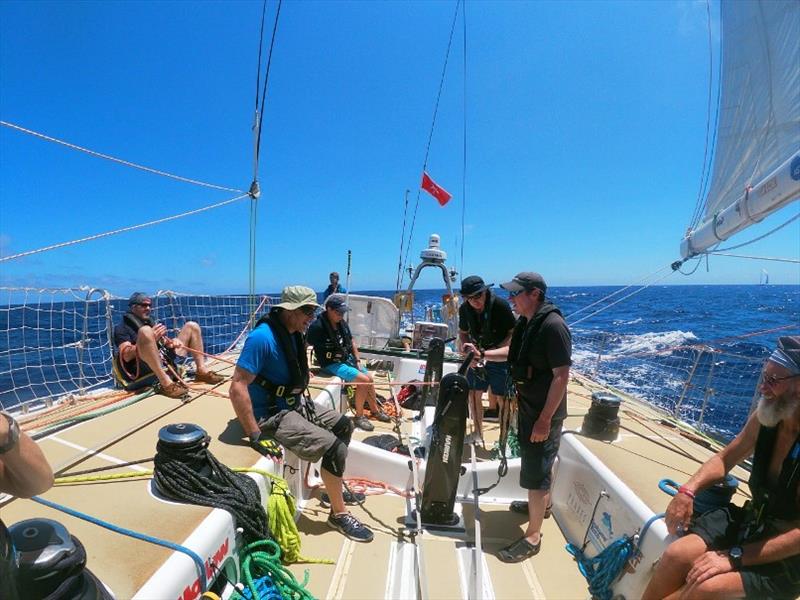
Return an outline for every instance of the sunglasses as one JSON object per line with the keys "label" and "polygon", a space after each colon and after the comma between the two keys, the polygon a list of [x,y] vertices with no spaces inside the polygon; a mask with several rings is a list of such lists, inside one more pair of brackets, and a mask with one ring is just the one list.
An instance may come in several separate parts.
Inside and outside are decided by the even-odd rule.
{"label": "sunglasses", "polygon": [[480,299],[483,295],[483,292],[479,292],[474,294],[466,296],[466,300],[476,300]]}
{"label": "sunglasses", "polygon": [[527,291],[529,290],[522,289],[522,290],[515,291],[509,292],[509,298],[514,298]]}
{"label": "sunglasses", "polygon": [[301,306],[299,310],[305,315],[308,316],[314,316],[316,312],[316,307],[315,307],[311,305],[307,305],[305,306]]}
{"label": "sunglasses", "polygon": [[136,305],[141,306],[145,308],[149,309],[153,306],[152,305],[151,303],[136,303]]}
{"label": "sunglasses", "polygon": [[800,375],[796,374],[795,375],[791,375],[783,377],[776,377],[773,375],[767,375],[762,378],[762,383],[763,383],[771,387],[777,384],[782,381],[789,380],[795,378],[800,377]]}

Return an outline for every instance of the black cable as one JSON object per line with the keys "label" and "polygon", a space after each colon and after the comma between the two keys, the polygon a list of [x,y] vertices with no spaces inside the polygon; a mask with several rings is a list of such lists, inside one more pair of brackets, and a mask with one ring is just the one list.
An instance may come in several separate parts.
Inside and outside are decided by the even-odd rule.
{"label": "black cable", "polygon": [[256,163],[258,162],[260,154],[261,137],[263,121],[264,108],[266,101],[266,97],[268,81],[270,71],[271,63],[281,7],[282,0],[278,0],[278,5],[274,22],[270,46],[268,54],[262,93],[259,120],[259,125],[258,136],[256,146]]}
{"label": "black cable", "polygon": [[[209,441],[207,437],[201,441],[191,445],[177,447],[158,441],[155,459],[154,480],[160,492],[169,498],[188,503],[226,510],[233,516],[236,524],[243,529],[243,534],[247,543],[270,538],[266,511],[263,507],[258,486],[255,481],[246,475],[234,472],[217,460],[207,448]],[[199,470],[211,468],[209,477],[202,475]]]}

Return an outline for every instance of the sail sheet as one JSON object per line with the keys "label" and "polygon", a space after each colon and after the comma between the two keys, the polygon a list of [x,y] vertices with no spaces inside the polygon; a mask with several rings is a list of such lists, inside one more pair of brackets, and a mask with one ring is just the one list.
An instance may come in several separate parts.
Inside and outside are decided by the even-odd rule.
{"label": "sail sheet", "polygon": [[744,193],[748,186],[756,186],[800,149],[800,2],[796,0],[729,0],[721,2],[722,40],[721,104],[712,180],[706,203],[706,220],[713,220],[714,215],[735,203]]}

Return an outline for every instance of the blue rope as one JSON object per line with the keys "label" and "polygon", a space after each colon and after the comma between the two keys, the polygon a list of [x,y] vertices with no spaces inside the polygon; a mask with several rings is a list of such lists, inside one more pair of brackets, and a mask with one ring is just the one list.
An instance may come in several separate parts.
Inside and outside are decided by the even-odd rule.
{"label": "blue rope", "polygon": [[625,535],[611,543],[596,556],[592,558],[587,558],[582,548],[570,543],[566,544],[566,550],[575,558],[581,573],[588,582],[591,596],[600,600],[611,600],[613,594],[611,588],[613,584],[620,576],[625,565],[630,558],[638,554],[645,536],[652,524],[657,520],[664,517],[664,512],[653,516],[645,524],[638,538]]}
{"label": "blue rope", "polygon": [[188,555],[194,562],[200,575],[201,588],[204,593],[207,589],[207,582],[204,561],[197,553],[186,547],[164,540],[159,539],[151,536],[120,527],[62,505],[44,499],[38,496],[30,498],[39,503],[72,516],[127,536],[171,549]]}

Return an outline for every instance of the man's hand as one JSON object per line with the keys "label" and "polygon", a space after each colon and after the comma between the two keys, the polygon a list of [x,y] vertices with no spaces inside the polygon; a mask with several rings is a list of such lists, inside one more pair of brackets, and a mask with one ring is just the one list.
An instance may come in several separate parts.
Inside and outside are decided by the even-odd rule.
{"label": "man's hand", "polygon": [[152,328],[155,340],[157,341],[166,335],[167,331],[167,327],[163,324],[159,323]]}
{"label": "man's hand", "polygon": [[530,437],[530,441],[534,443],[543,442],[549,438],[551,425],[551,419],[545,419],[544,417],[540,416],[534,424]]}
{"label": "man's hand", "polygon": [[279,460],[283,458],[283,454],[281,446],[273,439],[261,433],[258,439],[250,441],[250,446],[255,450],[264,456],[275,460]]}
{"label": "man's hand", "polygon": [[479,349],[471,342],[465,342],[462,347],[463,356],[467,356],[471,353],[473,353],[473,359],[471,363],[471,367],[477,367],[482,362]]}
{"label": "man's hand", "polygon": [[734,570],[729,557],[725,551],[707,551],[695,560],[692,567],[687,575],[686,584],[690,587],[697,585],[712,577],[729,572]]}
{"label": "man's hand", "polygon": [[185,348],[184,343],[178,338],[169,338],[165,337],[164,340],[166,346],[171,349],[177,352]]}
{"label": "man's hand", "polygon": [[688,529],[693,512],[693,500],[689,495],[682,493],[678,493],[672,499],[667,508],[665,516],[665,523],[670,534],[675,535],[683,535]]}

